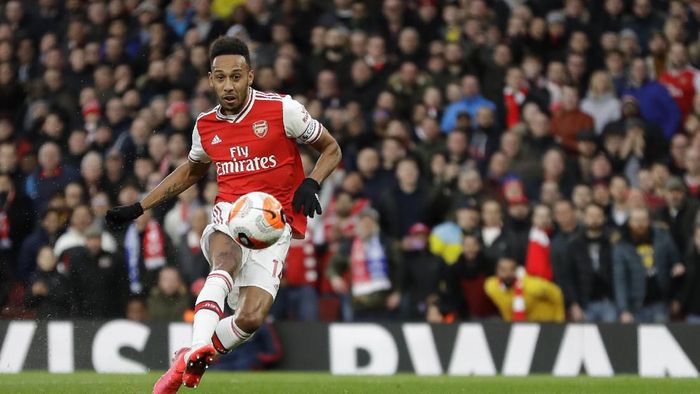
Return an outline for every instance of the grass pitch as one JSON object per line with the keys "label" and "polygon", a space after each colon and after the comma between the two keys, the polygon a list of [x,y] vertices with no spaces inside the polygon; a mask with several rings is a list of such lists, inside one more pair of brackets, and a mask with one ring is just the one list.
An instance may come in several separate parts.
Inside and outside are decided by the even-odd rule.
{"label": "grass pitch", "polygon": [[[636,394],[651,393],[700,393],[700,379],[646,379],[630,376],[607,378],[578,377],[574,378],[558,378],[547,376],[534,376],[522,378],[500,377],[421,377],[406,374],[378,377],[333,376],[326,373],[295,373],[291,372],[277,373],[268,372],[252,373],[210,371],[205,376],[200,387],[194,390],[183,387],[179,392],[196,394],[215,393],[377,393],[385,394],[394,393],[492,393],[496,394],[557,393],[567,394],[580,393],[632,393]],[[150,393],[153,385],[161,373],[138,374],[134,375],[100,374],[88,372],[61,375],[38,372],[26,372],[12,375],[0,375],[0,393],[97,393],[101,394],[118,393]]]}

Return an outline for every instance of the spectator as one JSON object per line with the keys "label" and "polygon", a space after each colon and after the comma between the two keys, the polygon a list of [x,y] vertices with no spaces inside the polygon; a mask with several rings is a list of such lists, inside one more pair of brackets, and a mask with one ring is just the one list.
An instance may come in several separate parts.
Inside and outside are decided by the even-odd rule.
{"label": "spectator", "polygon": [[441,123],[441,129],[444,133],[448,133],[455,129],[458,114],[465,111],[472,119],[476,118],[478,110],[483,107],[495,111],[496,107],[494,103],[488,100],[481,95],[479,89],[479,81],[474,75],[468,75],[462,78],[461,85],[461,99],[447,106],[443,115]]}
{"label": "spectator", "polygon": [[[427,117],[421,121],[420,126],[415,129],[416,133],[421,140],[416,147],[416,152],[421,162],[422,168],[426,173],[429,168],[431,160],[436,154],[445,151],[445,142],[443,135],[440,131],[439,125],[436,119],[429,117]],[[358,160],[358,166],[360,163],[358,158]]]}
{"label": "spectator", "polygon": [[177,197],[177,202],[173,207],[165,216],[163,229],[170,238],[171,243],[175,244],[179,243],[180,239],[189,231],[191,220],[191,216],[194,211],[202,205],[198,198],[199,190],[198,185],[193,185]]}
{"label": "spectator", "polygon": [[[94,218],[93,214],[88,206],[82,204],[75,207],[72,212],[70,218],[70,225],[64,234],[61,235],[56,241],[54,248],[55,255],[60,258],[66,250],[76,247],[85,245],[86,239],[85,231],[93,224]],[[106,251],[111,252],[116,251],[116,244],[115,240],[110,234],[105,232],[100,235],[102,239],[101,245]]]}
{"label": "spectator", "polygon": [[128,299],[127,303],[125,315],[126,319],[137,322],[145,323],[149,320],[148,315],[148,311],[147,307],[146,302],[143,297],[137,296],[133,296]]}
{"label": "spectator", "polygon": [[132,123],[128,133],[124,133],[116,139],[114,146],[114,149],[118,150],[122,153],[126,167],[128,171],[132,170],[137,157],[147,157],[148,149],[147,143],[150,132],[150,125],[144,118],[136,118]]}
{"label": "spectator", "polygon": [[273,314],[276,318],[303,321],[316,321],[319,315],[318,296],[316,290],[316,285],[318,281],[317,260],[309,229],[304,240],[296,239],[292,240],[285,264],[285,273],[284,280],[273,307]]}
{"label": "spectator", "polygon": [[363,149],[358,153],[357,160],[358,171],[362,177],[364,184],[364,195],[368,197],[376,207],[379,204],[381,192],[393,179],[392,174],[380,167],[380,157],[379,152],[374,148],[368,147]]}
{"label": "spectator", "polygon": [[671,305],[683,312],[686,316],[686,322],[694,324],[700,324],[700,271],[698,271],[698,264],[700,264],[700,227],[695,226],[684,259],[686,270],[682,287],[678,295],[678,300]]}
{"label": "spectator", "polygon": [[551,238],[550,253],[550,259],[552,267],[553,277],[554,282],[561,287],[566,298],[568,288],[565,278],[566,266],[568,258],[567,253],[568,245],[573,237],[577,235],[580,229],[573,204],[567,200],[559,200],[552,205],[554,221],[556,225],[556,230]]}
{"label": "spectator", "polygon": [[85,245],[72,248],[66,252],[63,263],[71,284],[71,295],[72,315],[78,318],[117,318],[124,316],[128,293],[128,284],[124,262],[121,256],[106,251],[102,245],[102,233],[95,227],[91,227],[85,231]]}
{"label": "spectator", "polygon": [[573,236],[567,246],[566,259],[562,261],[563,265],[563,281],[561,285],[566,299],[571,320],[578,322],[582,321],[611,323],[617,321],[618,314],[614,301],[612,266],[612,246],[610,242],[610,235],[605,230],[605,213],[601,206],[590,204],[586,208],[584,214],[584,228]]}
{"label": "spectator", "polygon": [[135,295],[142,295],[149,294],[151,289],[156,285],[159,271],[163,267],[174,262],[174,254],[172,247],[161,226],[153,217],[149,210],[133,222],[126,230],[124,236],[123,247],[128,275],[130,294]]}
{"label": "spectator", "polygon": [[[388,239],[379,233],[379,215],[374,209],[366,208],[359,216],[354,238],[344,242],[340,249],[332,258],[327,271],[333,290],[338,294],[351,296],[353,319],[359,321],[382,319],[388,319],[399,306],[400,298],[397,286],[398,260]],[[343,277],[349,271],[349,282]]]}
{"label": "spectator", "polygon": [[683,179],[688,190],[689,197],[700,198],[700,148],[695,147],[691,147],[686,150],[684,163],[685,165],[685,172]]}
{"label": "spectator", "polygon": [[502,117],[507,128],[509,129],[521,121],[521,110],[524,105],[527,98],[528,90],[523,72],[518,67],[512,67],[507,70],[505,81],[505,87],[503,88],[502,103]]}
{"label": "spectator", "polygon": [[159,271],[157,287],[153,288],[147,301],[147,307],[150,312],[149,317],[151,321],[163,322],[174,321],[181,321],[191,302],[189,295],[177,269],[170,267],[165,267]]}
{"label": "spectator", "polygon": [[67,278],[56,270],[56,258],[53,253],[52,249],[48,246],[44,246],[38,250],[36,264],[39,270],[31,275],[25,296],[25,305],[29,308],[35,309],[39,319],[67,319],[70,315],[70,286]]}
{"label": "spectator", "polygon": [[579,100],[578,93],[575,87],[571,86],[565,86],[562,90],[562,103],[561,108],[553,117],[551,123],[552,133],[560,140],[562,145],[570,151],[576,151],[576,137],[581,131],[594,128],[594,119],[579,108]]}
{"label": "spectator", "polygon": [[668,179],[665,185],[664,196],[666,206],[659,209],[659,219],[668,226],[671,235],[679,251],[684,251],[688,249],[696,224],[700,203],[697,199],[688,197],[683,183],[679,178],[674,177]]}
{"label": "spectator", "polygon": [[515,260],[508,258],[500,258],[496,266],[495,276],[487,277],[483,289],[497,307],[504,321],[548,321],[561,322],[565,320],[564,303],[562,293],[558,286],[544,279],[525,274],[523,269],[519,268]]}
{"label": "spectator", "polygon": [[672,294],[671,283],[673,277],[681,275],[683,268],[677,248],[668,232],[660,228],[652,227],[649,212],[644,208],[631,209],[627,231],[623,233],[622,238],[613,248],[613,274],[616,304],[620,313],[620,322],[629,323],[636,321],[644,323],[666,323],[669,318],[669,309],[668,304]]}
{"label": "spectator", "polygon": [[691,110],[694,97],[700,90],[700,73],[694,68],[689,63],[686,47],[681,43],[673,43],[668,52],[668,67],[665,73],[659,75],[659,82],[665,85],[681,112],[683,119]]}
{"label": "spectator", "polygon": [[[666,140],[670,140],[672,136],[676,133],[680,125],[681,117],[681,112],[669,93],[661,84],[648,78],[648,72],[643,59],[639,58],[635,58],[631,63],[629,85],[622,94],[629,95],[635,98],[639,103],[640,112],[644,119],[656,125],[661,129]],[[640,1],[649,1],[647,0],[637,0]]]}
{"label": "spectator", "polygon": [[609,189],[612,203],[609,209],[609,213],[611,220],[611,224],[620,228],[625,226],[629,217],[629,211],[627,202],[629,191],[629,184],[626,178],[621,176],[614,176],[610,181]]}
{"label": "spectator", "polygon": [[201,251],[200,239],[209,221],[209,215],[207,210],[203,208],[196,208],[190,215],[190,227],[187,233],[181,235],[176,247],[179,267],[184,282],[189,285],[201,278],[205,278],[209,272],[209,265]]}
{"label": "spectator", "polygon": [[467,205],[472,206],[478,206],[487,196],[483,188],[483,183],[479,172],[473,168],[465,168],[458,175],[456,192],[453,184],[439,184],[432,194],[430,205],[429,222],[439,222],[443,217],[452,216],[459,207]]}
{"label": "spectator", "polygon": [[[484,256],[483,248],[479,239],[475,234],[467,234],[463,237],[462,250],[456,262],[451,264],[443,264],[441,268],[441,282],[444,286],[440,296],[440,302],[429,306],[428,319],[431,322],[443,321],[448,322],[456,317],[466,318],[467,317],[480,319],[495,316],[496,310],[493,304],[484,291],[484,283],[487,277],[494,273],[493,262]],[[431,319],[436,317],[440,318],[436,321]]]}
{"label": "spectator", "polygon": [[469,147],[468,149],[470,158],[476,161],[480,172],[484,172],[487,165],[487,161],[498,148],[500,136],[500,131],[496,125],[495,111],[487,107],[483,106],[476,112],[476,120],[474,129],[469,138]]}
{"label": "spectator", "polygon": [[8,270],[15,273],[17,266],[16,262],[22,243],[31,231],[31,226],[34,221],[34,212],[31,200],[16,190],[15,186],[9,175],[0,173],[0,270]]}
{"label": "spectator", "polygon": [[431,253],[428,249],[428,237],[430,230],[424,223],[416,223],[409,228],[409,233],[401,240],[401,263],[398,267],[398,287],[402,292],[401,312],[402,318],[412,320],[425,320],[426,314],[430,300],[437,296],[438,288],[438,280],[440,268],[440,258]]}
{"label": "spectator", "polygon": [[52,142],[47,142],[40,146],[38,155],[39,167],[29,175],[26,181],[25,190],[27,195],[34,200],[35,206],[39,209],[46,208],[49,197],[55,192],[63,189],[68,183],[78,180],[80,176],[76,169],[61,164],[61,154],[60,147]]}
{"label": "spectator", "polygon": [[613,83],[609,74],[604,71],[597,71],[592,75],[587,96],[581,103],[581,110],[593,118],[595,130],[598,135],[602,133],[605,126],[610,122],[618,120],[621,116],[621,103],[615,93]]}
{"label": "spectator", "polygon": [[650,41],[651,35],[654,30],[661,30],[663,22],[659,15],[655,11],[650,0],[635,0],[632,10],[633,10],[633,14],[623,20],[623,26],[632,30],[636,35],[641,43],[645,45]]}
{"label": "spectator", "polygon": [[403,237],[411,226],[424,220],[426,215],[429,191],[426,186],[421,183],[419,166],[415,159],[405,158],[399,161],[396,167],[396,173],[397,185],[385,191],[380,200],[379,209],[382,227],[387,234],[395,238]]}
{"label": "spectator", "polygon": [[553,281],[553,274],[551,256],[550,236],[552,232],[552,224],[551,211],[549,207],[545,205],[536,205],[533,211],[532,224],[528,236],[528,243],[524,265],[528,275],[540,277],[550,281]]}
{"label": "spectator", "polygon": [[521,252],[515,239],[515,235],[508,228],[504,227],[503,216],[501,205],[495,200],[486,200],[481,205],[481,210],[482,226],[480,231],[484,246],[484,253],[487,259],[491,261],[497,261],[501,258],[511,255],[522,256],[524,252]]}
{"label": "spectator", "polygon": [[51,209],[47,209],[43,214],[39,225],[32,233],[28,235],[22,244],[17,261],[17,265],[16,278],[26,283],[31,275],[36,269],[37,254],[40,248],[46,246],[53,247],[61,229],[59,217],[60,215],[58,211]]}

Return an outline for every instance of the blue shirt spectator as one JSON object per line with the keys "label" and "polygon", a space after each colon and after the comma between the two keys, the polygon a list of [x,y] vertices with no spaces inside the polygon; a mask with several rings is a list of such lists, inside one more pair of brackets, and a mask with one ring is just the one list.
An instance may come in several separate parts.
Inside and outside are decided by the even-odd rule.
{"label": "blue shirt spectator", "polygon": [[642,117],[646,120],[655,124],[661,128],[666,139],[670,140],[673,135],[677,132],[681,122],[681,114],[680,110],[666,88],[658,82],[648,79],[646,65],[643,59],[638,58],[633,61],[631,69],[629,86],[624,91],[624,95],[628,95],[634,97],[639,103]]}
{"label": "blue shirt spectator", "polygon": [[61,152],[59,146],[52,142],[46,142],[39,150],[38,158],[39,164],[38,168],[26,179],[25,188],[26,195],[35,201],[35,207],[40,210],[45,208],[51,196],[57,192],[62,190],[70,183],[81,179],[80,173],[75,169],[66,165],[61,165]]}
{"label": "blue shirt spectator", "polygon": [[487,107],[493,111],[497,110],[495,104],[482,96],[479,90],[479,82],[475,76],[467,75],[462,80],[462,90],[463,96],[461,100],[451,103],[446,109],[441,121],[441,129],[444,133],[448,133],[454,129],[456,125],[457,119],[460,113],[465,112],[469,115],[471,119],[475,119],[478,110],[482,107]]}

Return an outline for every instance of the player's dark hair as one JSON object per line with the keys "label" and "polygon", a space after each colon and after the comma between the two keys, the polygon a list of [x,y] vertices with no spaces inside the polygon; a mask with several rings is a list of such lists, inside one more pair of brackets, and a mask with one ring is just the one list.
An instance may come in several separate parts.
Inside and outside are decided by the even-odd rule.
{"label": "player's dark hair", "polygon": [[209,51],[209,60],[210,65],[216,57],[222,55],[242,55],[249,67],[251,66],[249,49],[245,43],[241,39],[225,36],[220,36],[212,42]]}

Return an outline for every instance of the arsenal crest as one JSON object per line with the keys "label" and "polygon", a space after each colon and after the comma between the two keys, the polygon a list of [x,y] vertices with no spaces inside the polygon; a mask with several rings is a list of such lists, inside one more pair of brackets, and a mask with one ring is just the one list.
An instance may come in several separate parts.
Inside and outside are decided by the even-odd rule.
{"label": "arsenal crest", "polygon": [[262,138],[267,134],[268,130],[268,124],[266,120],[262,120],[260,121],[256,121],[252,126],[254,133],[257,137]]}

